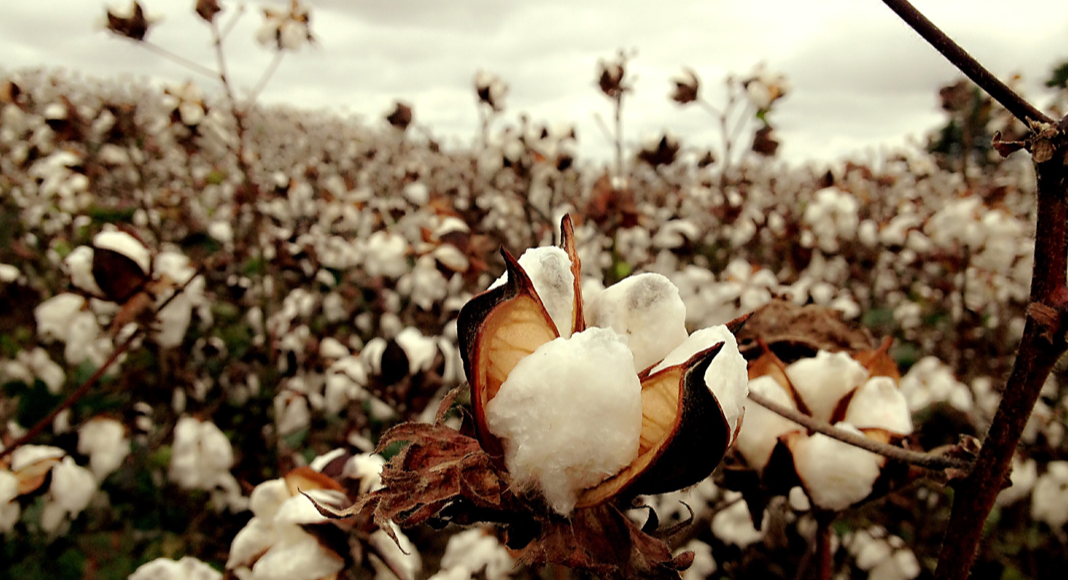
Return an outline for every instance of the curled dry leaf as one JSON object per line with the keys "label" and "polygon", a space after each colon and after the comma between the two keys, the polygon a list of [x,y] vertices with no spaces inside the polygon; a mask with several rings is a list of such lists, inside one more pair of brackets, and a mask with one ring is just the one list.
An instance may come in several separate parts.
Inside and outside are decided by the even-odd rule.
{"label": "curled dry leaf", "polygon": [[[612,503],[574,510],[570,518],[563,518],[514,494],[509,477],[482,448],[477,439],[465,435],[440,423],[432,424],[404,423],[386,432],[379,443],[379,452],[395,442],[408,442],[406,446],[385,465],[381,474],[383,488],[363,496],[349,508],[338,510],[311,500],[321,514],[328,518],[343,519],[369,513],[378,526],[397,541],[390,522],[406,527],[425,522],[435,524],[451,522],[463,525],[481,521],[495,522],[503,526],[510,546],[520,551],[519,561],[529,565],[557,564],[590,571],[608,578],[675,578],[692,563],[692,552],[674,556],[666,543],[636,526]],[[450,395],[442,404],[438,416],[440,421],[452,400]]]}

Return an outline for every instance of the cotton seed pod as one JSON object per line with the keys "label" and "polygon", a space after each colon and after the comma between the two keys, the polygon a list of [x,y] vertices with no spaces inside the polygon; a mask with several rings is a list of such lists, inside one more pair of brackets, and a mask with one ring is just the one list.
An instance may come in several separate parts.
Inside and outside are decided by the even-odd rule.
{"label": "cotton seed pod", "polygon": [[94,279],[106,299],[121,304],[143,289],[146,283],[150,280],[151,258],[148,248],[139,240],[132,235],[122,231],[111,231],[98,233],[93,239],[93,252],[92,271]]}
{"label": "cotton seed pod", "polygon": [[[860,350],[854,353],[819,350],[814,356],[801,358],[786,366],[762,340],[757,341],[764,352],[749,363],[751,390],[777,403],[835,426],[882,443],[898,445],[913,429],[906,401],[898,388],[900,377],[896,364],[888,353],[891,342],[888,338],[878,348]],[[748,410],[750,417],[739,436],[738,449],[747,466],[760,474],[761,486],[772,494],[781,493],[799,483],[816,507],[829,510],[843,510],[874,495],[899,475],[886,458],[816,433],[810,433],[797,424],[753,403]]]}
{"label": "cotton seed pod", "polygon": [[[536,274],[530,275],[521,263],[505,251],[506,279],[470,301],[459,313],[458,328],[462,358],[471,388],[476,430],[481,446],[521,482],[525,484],[517,451],[510,449],[511,438],[520,437],[514,447],[523,448],[572,430],[573,406],[592,404],[590,415],[578,421],[596,422],[600,429],[590,440],[581,439],[585,425],[574,430],[576,439],[559,441],[560,449],[547,451],[532,471],[541,474],[557,470],[571,477],[583,470],[600,472],[586,479],[569,479],[573,494],[555,493],[544,481],[556,476],[539,476],[540,489],[555,510],[566,515],[572,508],[596,506],[614,498],[671,491],[699,482],[712,472],[733,440],[747,389],[745,367],[730,328],[703,329],[687,337],[684,324],[685,309],[672,284],[649,274],[617,292],[604,291],[599,306],[605,327],[587,326],[581,287],[581,274],[570,217],[562,222],[562,249],[548,249],[528,259]],[[613,455],[618,447],[626,460],[610,467],[569,464],[559,457],[589,447],[597,449],[599,456]],[[644,336],[638,321],[656,319],[655,336],[679,336],[665,345]],[[574,393],[590,382],[615,381],[608,389],[586,398]],[[521,395],[498,396],[508,384],[534,384]],[[681,308],[678,323],[658,321],[661,313],[674,313],[676,300]],[[559,414],[542,396],[560,396]],[[522,425],[502,427],[514,415]],[[617,302],[604,305],[606,294]],[[537,424],[543,415],[547,424]],[[582,368],[585,362],[596,368]]]}

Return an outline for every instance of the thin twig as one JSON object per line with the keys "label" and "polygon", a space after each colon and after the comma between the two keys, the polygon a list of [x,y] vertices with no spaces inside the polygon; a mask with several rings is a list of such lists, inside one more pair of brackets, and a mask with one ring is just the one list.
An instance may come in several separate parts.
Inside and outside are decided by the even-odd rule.
{"label": "thin twig", "polygon": [[196,73],[213,78],[218,77],[218,72],[211,69],[200,64],[185,58],[147,40],[137,41],[131,40],[153,52],[170,60]]}
{"label": "thin twig", "polygon": [[757,393],[750,391],[748,397],[756,403],[781,416],[795,422],[809,430],[822,434],[842,442],[894,460],[934,471],[941,471],[947,469],[971,469],[971,464],[964,460],[943,455],[918,452],[881,443],[865,436],[839,429],[827,423],[783,406]]}
{"label": "thin twig", "polygon": [[248,102],[253,102],[255,101],[277,69],[284,55],[284,51],[280,49],[276,51],[276,52],[274,57],[268,67],[263,74],[248,97]]}
{"label": "thin twig", "polygon": [[220,40],[225,40],[225,39],[240,19],[246,8],[245,4],[241,3],[224,26],[220,34]]}
{"label": "thin twig", "polygon": [[[16,449],[28,443],[37,437],[43,430],[49,426],[62,411],[70,407],[88,392],[103,376],[122,354],[128,351],[132,344],[144,333],[144,327],[138,327],[122,344],[115,348],[113,352],[95,372],[62,402],[45,417],[39,421],[22,436],[10,445],[0,451],[0,460],[10,454]],[[183,293],[190,283],[202,273],[202,266],[169,297],[163,301],[156,310],[157,314],[179,295]]]}
{"label": "thin twig", "polygon": [[921,13],[907,0],[883,0],[883,2],[914,30],[970,79],[1021,121],[1027,124],[1028,119],[1049,123],[1053,122],[1050,118],[1026,101],[984,67],[980,63]]}
{"label": "thin twig", "polygon": [[0,451],[0,459],[4,458],[15,450],[32,441],[46,428],[51,425],[60,412],[70,407],[82,397],[98,382],[117,359],[128,350],[134,341],[142,333],[139,327],[129,338],[116,348],[105,362],[81,385],[45,417],[39,421],[22,436],[9,446]]}

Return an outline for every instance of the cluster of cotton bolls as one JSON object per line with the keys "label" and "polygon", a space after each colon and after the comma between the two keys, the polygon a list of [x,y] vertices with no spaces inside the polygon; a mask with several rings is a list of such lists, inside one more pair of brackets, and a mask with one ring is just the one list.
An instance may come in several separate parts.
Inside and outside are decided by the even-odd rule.
{"label": "cluster of cotton bolls", "polygon": [[[293,472],[326,487],[312,495],[341,507],[372,488],[383,459],[371,454],[382,431],[403,419],[432,420],[441,396],[464,381],[455,320],[460,308],[503,270],[499,247],[514,253],[554,242],[561,215],[571,213],[588,296],[636,272],[659,272],[678,288],[688,331],[720,324],[778,299],[833,308],[846,320],[895,339],[891,353],[908,368],[899,387],[921,435],[930,409],[954,411],[978,434],[988,425],[998,399],[997,386],[1021,331],[1031,265],[1032,182],[1026,167],[1009,159],[976,183],[939,169],[921,152],[820,170],[746,161],[721,169],[691,163],[686,146],[656,164],[635,162],[623,177],[575,160],[576,136],[569,127],[504,116],[502,81],[482,75],[489,112],[480,144],[473,150],[443,148],[430,133],[361,123],[332,113],[254,107],[246,112],[244,140],[226,102],[195,81],[158,90],[138,83],[108,83],[61,73],[27,72],[8,75],[0,99],[0,220],[11,243],[0,249],[0,299],[13,306],[0,343],[0,377],[13,404],[0,401],[4,445],[16,440],[123,347],[102,381],[45,429],[37,446],[24,446],[0,461],[0,529],[9,534],[82,532],[93,526],[118,529],[121,516],[103,514],[110,501],[117,514],[157,512],[163,499],[191,517],[166,516],[153,524],[180,538],[195,528],[216,529],[202,557],[230,554],[226,567],[238,578],[262,578],[303,568],[309,580],[335,574],[354,557],[324,539],[334,533],[300,493]],[[685,545],[696,552],[692,575],[739,569],[746,553],[808,543],[812,536],[813,511],[803,491],[754,507],[708,480],[682,493],[647,499],[664,521],[684,521],[691,507],[700,526]],[[437,543],[413,533],[399,552],[385,534],[367,529],[359,536],[368,568],[381,574],[501,578],[523,574],[493,530],[470,529]],[[1065,390],[1052,380],[1029,427],[1019,471],[1000,509],[1020,511],[1063,535]],[[876,578],[913,578],[917,561],[890,521],[884,530],[847,518],[842,543],[856,568]],[[191,559],[147,564],[137,574],[217,578],[206,564]],[[262,38],[285,47],[304,43],[307,23],[296,8]],[[133,285],[117,287],[112,252],[128,257]],[[349,458],[322,458],[340,446]]]}

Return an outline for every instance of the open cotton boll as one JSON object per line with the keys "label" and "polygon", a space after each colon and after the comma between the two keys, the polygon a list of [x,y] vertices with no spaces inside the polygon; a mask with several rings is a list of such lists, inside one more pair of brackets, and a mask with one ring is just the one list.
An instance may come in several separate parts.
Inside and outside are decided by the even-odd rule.
{"label": "open cotton boll", "polygon": [[879,428],[905,435],[912,433],[913,426],[907,401],[891,377],[879,376],[870,379],[856,391],[847,408],[844,421],[858,428]]}
{"label": "open cotton boll", "polygon": [[[757,404],[746,405],[745,420],[736,440],[735,445],[750,467],[762,472],[770,458],[780,435],[800,429],[799,425]],[[784,388],[771,376],[761,376],[749,381],[749,390],[763,396],[776,403],[792,409],[797,407]]]}
{"label": "open cotton boll", "polygon": [[125,426],[113,419],[95,419],[87,422],[78,429],[78,452],[90,457],[90,467],[97,481],[101,481],[121,466],[125,458],[130,452],[130,440],[125,438]]}
{"label": "open cotton boll", "polygon": [[278,530],[278,541],[257,560],[252,568],[252,578],[259,580],[315,580],[333,575],[344,569],[344,561],[342,557],[321,545],[317,539],[297,526],[286,526]]}
{"label": "open cotton boll", "polygon": [[[878,477],[885,459],[875,454],[817,433],[808,437],[802,436],[793,441],[791,448],[796,471],[813,503],[825,509],[842,510],[860,501],[871,494],[874,482]],[[859,435],[863,435],[857,428],[844,422],[839,422],[836,427]]]}
{"label": "open cotton boll", "polygon": [[541,346],[515,366],[495,397],[486,404],[485,411],[490,432],[503,440],[507,467],[516,480],[524,485],[534,485],[543,493],[551,507],[560,514],[569,514],[576,502],[578,492],[601,482],[629,464],[637,456],[642,422],[641,384],[633,370],[633,356],[622,338],[610,329],[591,328],[567,338],[558,338]]}
{"label": "open cotton boll", "polygon": [[688,361],[692,356],[721,342],[724,345],[709,365],[704,376],[705,384],[715,396],[729,428],[729,433],[733,436],[739,417],[743,414],[748,391],[748,381],[747,362],[738,350],[736,339],[724,324],[697,330],[665,356],[663,360],[653,368],[652,372]]}
{"label": "open cotton boll", "polygon": [[843,352],[834,353],[820,350],[815,357],[802,359],[788,366],[785,371],[788,378],[814,418],[821,421],[829,421],[841,398],[858,386],[868,377],[868,371],[858,362]]}
{"label": "open cotton boll", "polygon": [[105,231],[97,234],[93,240],[93,247],[114,251],[131,259],[146,273],[150,272],[151,266],[151,256],[149,250],[144,244],[128,233],[121,231]]}
{"label": "open cotton boll", "polygon": [[634,370],[639,372],[662,359],[687,338],[686,322],[686,308],[679,294],[678,288],[662,274],[646,273],[629,277],[599,293],[585,305],[588,309],[587,321],[594,326],[612,329],[628,338],[628,344],[634,355]]}
{"label": "open cotton boll", "polygon": [[222,574],[214,569],[209,565],[193,557],[186,556],[177,561],[165,558],[158,558],[140,566],[129,576],[127,580],[222,580]]}

